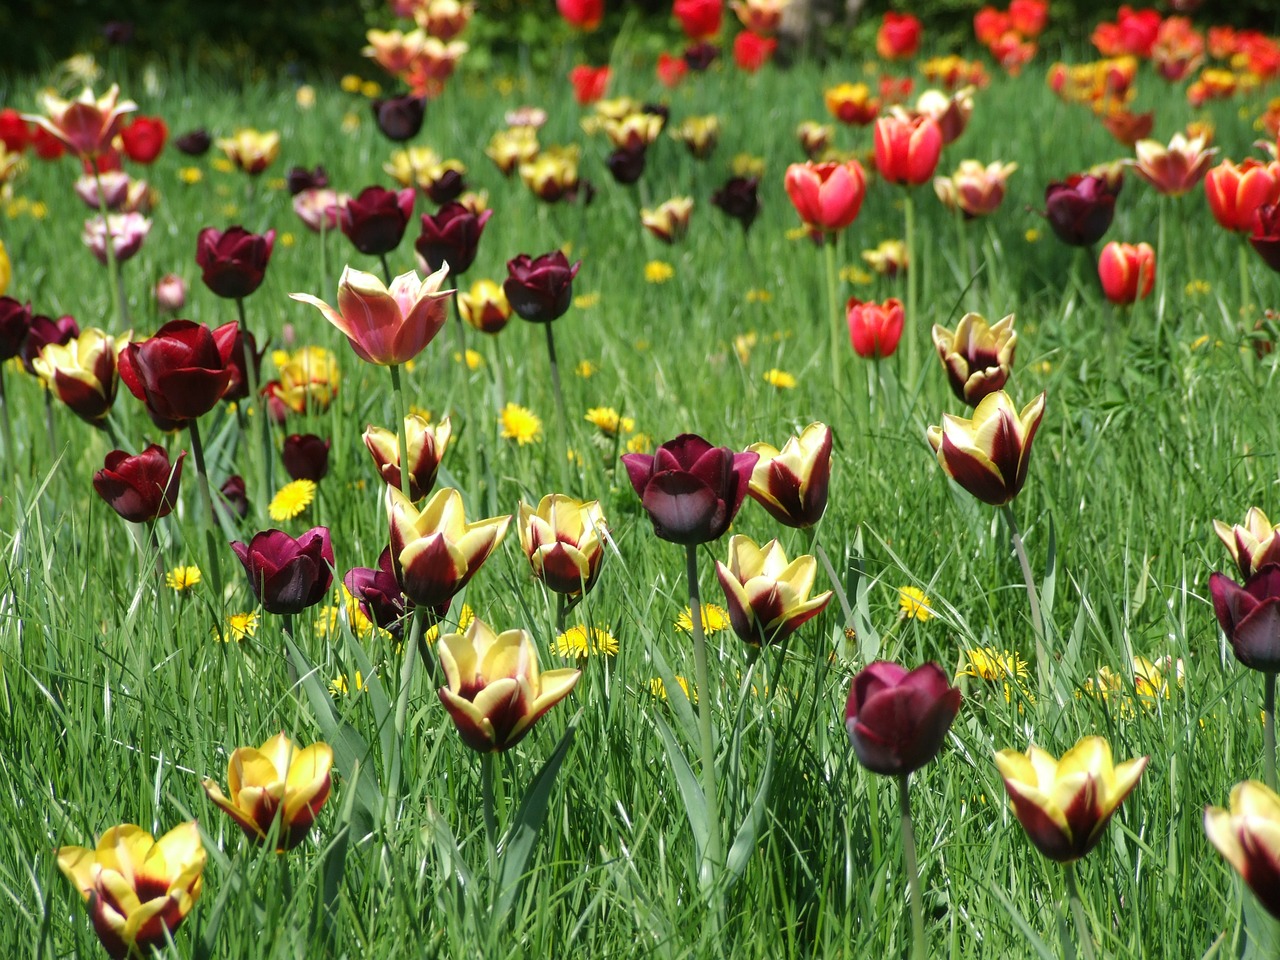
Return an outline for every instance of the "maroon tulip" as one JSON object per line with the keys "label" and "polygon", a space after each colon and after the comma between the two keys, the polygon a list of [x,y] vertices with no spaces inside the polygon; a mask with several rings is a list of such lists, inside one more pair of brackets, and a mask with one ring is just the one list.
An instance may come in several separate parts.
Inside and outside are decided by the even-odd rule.
{"label": "maroon tulip", "polygon": [[11,297],[3,296],[0,300],[0,363],[19,355],[33,320],[30,304],[23,304]]}
{"label": "maroon tulip", "polygon": [[854,678],[846,705],[846,728],[858,760],[869,771],[883,775],[902,776],[921,768],[936,756],[959,709],[962,698],[960,691],[949,684],[947,674],[935,663],[929,662],[910,672],[893,662],[877,661],[866,667]]}
{"label": "maroon tulip", "polygon": [[455,169],[446,169],[438,176],[420,185],[431,201],[439,206],[456,200],[467,188],[466,180],[462,173]]}
{"label": "maroon tulip", "polygon": [[759,211],[759,199],[758,195],[759,177],[734,177],[729,180],[718,190],[713,193],[711,199],[712,204],[734,219],[738,220],[745,232],[750,228]]}
{"label": "maroon tulip", "polygon": [[324,599],[332,582],[332,569],[335,562],[328,528],[316,526],[296,539],[276,528],[257,533],[248,545],[238,541],[230,543],[232,548],[244,567],[256,596],[266,612],[284,615],[296,614]]}
{"label": "maroon tulip", "polygon": [[242,520],[248,515],[250,505],[247,497],[246,486],[242,477],[238,475],[232,475],[223,484],[220,489],[220,495],[227,506]]}
{"label": "maroon tulip", "polygon": [[1087,174],[1074,174],[1064,181],[1050,183],[1045,191],[1046,217],[1055,234],[1065,243],[1075,246],[1090,246],[1099,240],[1111,225],[1119,184],[1113,187],[1103,178]]}
{"label": "maroon tulip", "polygon": [[556,320],[567,311],[572,301],[572,282],[580,269],[581,260],[570,266],[563,252],[557,250],[534,258],[522,253],[507,263],[508,276],[503,285],[509,304],[518,315],[530,322],[547,323]]}
{"label": "maroon tulip", "polygon": [[301,166],[291,167],[285,177],[286,186],[291,196],[296,196],[305,190],[314,189],[321,189],[327,187],[329,182],[327,174],[323,166],[317,165],[313,171]]}
{"label": "maroon tulip", "polygon": [[399,636],[405,611],[405,599],[395,574],[390,547],[385,547],[379,557],[377,569],[359,567],[349,570],[343,581],[347,589],[356,599],[365,615],[379,627]]}
{"label": "maroon tulip", "polygon": [[210,148],[212,144],[212,138],[207,130],[200,128],[188,132],[174,139],[174,147],[188,156],[203,156]]}
{"label": "maroon tulip", "polygon": [[492,215],[492,210],[485,210],[478,215],[458,202],[448,202],[435,215],[423,214],[421,218],[422,230],[414,245],[421,260],[423,273],[435,273],[447,261],[450,274],[455,277],[465,273],[473,264],[484,226]]}
{"label": "maroon tulip", "polygon": [[263,281],[274,243],[275,231],[270,229],[263,235],[251,234],[238,224],[222,232],[207,226],[198,235],[196,261],[201,268],[203,282],[215,295],[230,299],[240,299],[255,292]]}
{"label": "maroon tulip", "polygon": [[36,375],[32,363],[40,354],[45,346],[51,344],[64,345],[81,334],[75,318],[67,314],[55,321],[49,317],[41,315],[33,318],[25,341],[22,347],[21,354],[24,369],[30,374]]}
{"label": "maroon tulip", "polygon": [[1255,218],[1253,232],[1249,239],[1251,244],[1270,268],[1280,273],[1280,204],[1273,204],[1260,207]]}
{"label": "maroon tulip", "polygon": [[249,394],[249,378],[246,364],[248,359],[252,358],[254,375],[260,377],[261,364],[265,350],[257,350],[256,339],[252,333],[240,327],[238,323],[229,323],[214,329],[213,334],[220,354],[227,358],[227,365],[231,373],[231,378],[222,399],[228,401],[237,401],[247,398]]}
{"label": "maroon tulip", "polygon": [[758,454],[750,452],[736,454],[726,447],[715,447],[697,434],[683,434],[659,447],[654,455],[626,454],[621,459],[659,538],[686,546],[717,540],[728,528],[745,497]]}
{"label": "maroon tulip", "polygon": [[421,96],[403,95],[394,98],[373,100],[371,106],[378,129],[389,139],[395,142],[404,142],[419,134],[425,117],[426,99]]}
{"label": "maroon tulip", "polygon": [[683,58],[688,68],[697,72],[702,72],[708,69],[714,61],[718,58],[720,51],[719,47],[709,42],[703,41],[687,46],[683,54]]}
{"label": "maroon tulip", "polygon": [[282,454],[282,458],[286,471],[293,480],[304,479],[319,482],[328,472],[331,441],[323,439],[313,434],[292,434],[285,439]]}
{"label": "maroon tulip", "polygon": [[153,443],[138,455],[130,455],[121,450],[113,450],[106,456],[103,469],[96,472],[92,481],[95,490],[124,520],[135,523],[149,522],[169,514],[177,502],[185,451],[181,452],[175,462],[171,463],[165,450]]}
{"label": "maroon tulip", "polygon": [[621,185],[631,185],[638,181],[643,173],[646,166],[646,150],[643,146],[638,149],[633,150],[625,148],[616,149],[607,156],[605,163],[615,181]]}
{"label": "maroon tulip", "polygon": [[222,332],[236,323],[229,324],[212,331],[205,325],[182,319],[167,322],[151,339],[127,345],[119,358],[119,375],[132,394],[146,404],[148,411],[162,428],[175,429],[209,411],[225,394],[233,375],[229,360],[233,339]]}
{"label": "maroon tulip", "polygon": [[1280,565],[1266,564],[1242,585],[1219,573],[1211,574],[1209,583],[1214,609],[1222,629],[1230,641],[1237,659],[1248,668],[1271,673],[1280,672]]}
{"label": "maroon tulip", "polygon": [[411,216],[415,197],[413,188],[392,191],[378,186],[370,186],[362,190],[358,196],[349,200],[339,211],[339,226],[360,253],[380,256],[392,251],[400,244]]}

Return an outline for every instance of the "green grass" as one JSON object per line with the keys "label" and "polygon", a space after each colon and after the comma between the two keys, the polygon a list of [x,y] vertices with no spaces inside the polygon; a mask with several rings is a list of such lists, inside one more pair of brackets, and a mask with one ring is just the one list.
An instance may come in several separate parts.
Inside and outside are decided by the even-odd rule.
{"label": "green grass", "polygon": [[[717,111],[725,130],[714,158],[699,165],[665,136],[653,149],[639,194],[613,185],[562,79],[516,75],[509,93],[490,77],[464,76],[431,108],[420,142],[463,160],[495,211],[467,280],[503,277],[505,259],[570,243],[583,264],[574,292],[599,296],[555,324],[575,447],[583,461],[567,492],[602,500],[615,539],[598,586],[569,620],[605,627],[620,641],[616,659],[589,661],[575,693],[497,764],[499,819],[509,825],[534,776],[574,725],[525,883],[504,918],[492,913],[477,756],[463,746],[421,670],[411,691],[406,741],[394,745],[378,721],[396,692],[400,665],[388,641],[317,632],[311,612],[297,618],[297,645],[316,670],[309,684],[291,685],[279,618],[264,614],[254,639],[227,645],[211,639],[226,614],[254,608],[249,586],[229,550],[221,558],[229,597],[212,596],[190,471],[178,513],[160,524],[165,564],[199,563],[206,580],[185,598],[155,582],[154,565],[89,485],[111,444],[60,408],[50,450],[39,383],[5,369],[19,451],[4,455],[0,510],[0,848],[0,955],[101,956],[78,896],[57,870],[53,851],[129,821],[158,832],[196,816],[210,850],[203,896],[170,950],[172,957],[905,956],[910,928],[892,786],[858,768],[841,725],[850,676],[872,657],[959,666],[962,649],[984,645],[1035,652],[1020,571],[999,518],[946,480],[924,440],[926,426],[957,409],[926,335],[971,308],[993,319],[1016,312],[1020,343],[1010,391],[1021,404],[1046,389],[1049,403],[1016,512],[1046,594],[1052,681],[1068,701],[1005,699],[997,687],[972,680],[944,753],[913,779],[931,957],[977,958],[1057,955],[1061,873],[1033,850],[1009,810],[991,753],[1033,741],[1058,754],[1088,732],[1106,736],[1119,759],[1149,754],[1150,768],[1080,872],[1100,956],[1198,958],[1226,930],[1221,956],[1240,939],[1241,886],[1202,833],[1202,810],[1261,769],[1260,683],[1223,645],[1206,595],[1208,573],[1228,566],[1209,521],[1237,522],[1251,504],[1276,512],[1275,362],[1243,351],[1235,241],[1212,222],[1199,190],[1169,204],[1169,251],[1158,251],[1170,299],[1160,328],[1151,300],[1126,313],[1103,301],[1090,262],[1077,262],[1037,215],[1045,182],[1125,153],[1085,111],[1055,102],[1036,68],[979,94],[970,131],[944,154],[942,172],[966,157],[1019,162],[1002,209],[963,230],[983,270],[972,286],[953,220],[925,188],[918,190],[920,314],[909,326],[924,362],[920,384],[902,384],[899,356],[885,364],[899,390],[863,415],[864,364],[849,352],[844,396],[831,389],[821,252],[783,235],[797,223],[781,185],[798,121],[822,116],[822,87],[861,70],[805,67],[744,78],[725,68],[668,94],[673,117]],[[688,429],[733,448],[784,438],[818,418],[836,431],[831,497],[820,535],[856,598],[858,638],[846,643],[836,604],[748,674],[747,652],[728,629],[710,638],[725,836],[732,840],[773,757],[764,820],[717,937],[699,892],[697,853],[661,730],[665,723],[697,773],[693,715],[649,695],[652,677],[693,673],[692,644],[672,626],[687,599],[680,548],[656,540],[609,442],[597,445],[581,415],[598,404],[617,407],[658,443]],[[342,263],[378,271],[340,236],[329,238],[329,276],[319,276],[318,245],[271,182],[291,165],[324,163],[339,190],[389,182],[380,167],[390,154],[362,100],[321,84],[314,110],[298,110],[291,89],[268,81],[230,90],[175,73],[125,79],[124,92],[180,132],[198,124],[224,134],[245,123],[282,131],[282,157],[256,184],[167,150],[147,176],[162,194],[149,240],[123,270],[136,332],[159,326],[149,290],[169,270],[191,284],[185,316],[213,325],[234,320],[234,307],[203,289],[192,257],[199,228],[237,224],[282,232],[264,286],[246,302],[252,330],[334,350],[345,378],[331,411],[290,425],[333,439],[332,469],[314,506],[284,528],[331,527],[339,571],[374,564],[387,536],[382,494],[359,436],[366,424],[395,423],[386,373],[361,363],[317,312],[286,298],[301,290],[332,301]],[[448,329],[407,375],[411,401],[456,420],[441,482],[460,486],[472,519],[508,512],[557,489],[561,456],[541,329],[517,320],[481,349],[487,365],[463,379]],[[203,776],[224,782],[228,752],[282,731],[307,744],[342,725],[334,792],[308,842],[284,859],[250,846],[200,789]],[[49,211],[0,221],[15,271],[9,294],[88,326],[112,324],[105,274],[78,242],[83,210],[69,161],[33,165],[14,190]],[[549,108],[542,143],[584,142],[584,174],[600,188],[593,206],[547,208],[497,174],[481,151],[505,110],[527,101]],[[496,628],[527,627],[550,668],[556,605],[531,578],[514,529],[465,593],[465,601]],[[1182,657],[1186,683],[1155,711],[1071,695],[1103,665],[1126,674],[1131,655]],[[763,214],[747,238],[708,202],[739,151],[764,157]],[[861,215],[842,239],[841,262],[902,231],[901,193],[873,182]],[[689,238],[670,250],[642,235],[636,207],[683,192],[696,198]],[[1130,175],[1107,239],[1156,241],[1156,193]],[[497,437],[494,363],[501,364],[506,395],[543,417],[543,441],[523,448]],[[1253,139],[1259,100],[1211,107],[1223,156],[1242,159]],[[407,781],[388,831],[363,806],[384,781],[388,749],[402,749]],[[234,417],[205,417],[214,484],[248,466],[235,449]],[[1177,92],[1144,72],[1140,102],[1158,107],[1156,135],[1165,140],[1192,115]],[[802,553],[806,542],[748,501],[733,529]],[[186,437],[161,438],[124,388],[114,412],[130,445],[157,438],[176,454]],[[940,616],[897,624],[897,587],[924,588]],[[622,67],[613,91],[658,99],[651,72]],[[329,697],[328,680],[376,665],[368,693]],[[725,543],[700,551],[703,598],[720,602],[713,566]],[[1277,281],[1250,255],[1255,304],[1274,301]],[[899,280],[841,289],[866,299],[903,295]],[[643,281],[646,260],[670,261],[675,277],[660,286]],[[33,84],[6,88],[4,104],[34,109]],[[762,377],[773,366],[798,377],[795,390],[774,390]],[[840,147],[870,149],[870,130],[839,130]],[[752,330],[760,341],[741,364],[731,339]],[[272,526],[259,502],[240,535]],[[391,265],[409,270],[414,225]],[[177,170],[194,164],[205,178],[186,186]],[[370,751],[358,777],[350,758],[362,742]],[[585,359],[599,368],[588,380],[568,372]],[[361,118],[355,133],[340,132],[347,111]]]}

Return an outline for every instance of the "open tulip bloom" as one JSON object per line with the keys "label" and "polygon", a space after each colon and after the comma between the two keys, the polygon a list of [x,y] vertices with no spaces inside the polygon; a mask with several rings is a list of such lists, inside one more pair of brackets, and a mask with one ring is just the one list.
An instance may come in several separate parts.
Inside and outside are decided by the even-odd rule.
{"label": "open tulip bloom", "polygon": [[1272,917],[1280,920],[1280,797],[1264,784],[1251,780],[1237,784],[1230,793],[1230,811],[1215,807],[1206,808],[1204,819],[1205,830],[1211,843],[1236,871]]}
{"label": "open tulip bloom", "polygon": [[742,534],[729,538],[729,565],[716,562],[717,575],[725,594],[731,625],[740,639],[753,646],[781,643],[806,622],[821,613],[833,596],[832,590],[811,598],[818,563],[813,556],[803,555],[789,562],[783,549],[775,538],[762,547]]}
{"label": "open tulip bloom", "polygon": [[946,372],[951,389],[958,399],[974,407],[986,396],[1003,388],[1010,374],[1018,339],[1014,327],[1014,315],[1009,315],[991,325],[978,313],[966,313],[953,331],[939,325],[932,327],[933,341]]}
{"label": "open tulip bloom", "polygon": [[579,599],[594,586],[602,565],[606,527],[603,512],[598,501],[579,501],[564,494],[551,494],[542,498],[536,508],[521,502],[519,506],[519,532],[522,548],[531,565],[534,576],[550,590],[564,597]]}
{"label": "open tulip bloom", "polygon": [[1280,526],[1273,525],[1263,511],[1256,507],[1251,507],[1246,513],[1243,523],[1231,526],[1215,519],[1213,523],[1215,532],[1229,551],[1243,578],[1247,579],[1266,565],[1280,563]]}

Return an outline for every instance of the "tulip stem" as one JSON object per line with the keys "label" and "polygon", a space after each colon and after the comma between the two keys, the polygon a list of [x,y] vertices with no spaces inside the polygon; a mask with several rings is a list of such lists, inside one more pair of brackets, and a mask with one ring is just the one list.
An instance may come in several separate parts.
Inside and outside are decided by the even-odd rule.
{"label": "tulip stem", "polygon": [[837,394],[843,393],[843,367],[842,363],[843,353],[840,347],[840,335],[841,319],[838,302],[837,283],[838,277],[834,234],[828,233],[824,238],[823,244],[826,276],[827,314],[831,324],[830,345],[833,385]]}
{"label": "tulip stem", "polygon": [[844,629],[849,630],[854,628],[854,618],[850,603],[846,593],[844,581],[840,578],[823,546],[819,541],[815,527],[809,527],[804,529],[808,537],[810,549],[816,554],[827,576],[839,602],[844,620]]}
{"label": "tulip stem", "polygon": [[695,658],[696,690],[704,799],[707,815],[708,841],[699,870],[702,889],[709,892],[715,889],[722,860],[722,845],[715,763],[715,750],[712,722],[712,691],[709,680],[708,662],[697,573],[697,544],[687,544],[686,549],[686,567]]}
{"label": "tulip stem", "polygon": [[904,862],[910,890],[910,904],[912,923],[912,941],[910,957],[914,960],[923,960],[926,955],[924,922],[922,896],[914,831],[910,812],[909,783],[910,773],[899,776],[899,803]]}
{"label": "tulip stem", "polygon": [[419,605],[409,616],[410,622],[401,648],[402,660],[394,721],[394,742],[387,787],[387,803],[385,819],[386,830],[389,836],[398,818],[398,799],[400,794],[402,767],[409,696],[418,657],[418,646],[423,635],[423,625],[428,609]]}
{"label": "tulip stem", "polygon": [[209,559],[210,578],[215,598],[215,604],[219,606],[223,603],[223,584],[218,543],[214,530],[216,519],[214,502],[212,497],[202,443],[196,417],[187,421],[197,473],[198,484],[202,505],[200,524],[204,532]]}
{"label": "tulip stem", "polygon": [[569,481],[569,434],[568,423],[554,343],[553,326],[551,322],[542,324],[545,332],[552,382],[556,403],[558,425],[562,449],[560,461],[561,493],[570,494]]}
{"label": "tulip stem", "polygon": [[1276,787],[1276,751],[1275,726],[1276,672],[1264,672],[1264,780],[1268,788],[1274,791]]}
{"label": "tulip stem", "polygon": [[387,258],[385,253],[380,254],[380,258],[384,273],[385,280],[388,287],[390,287],[392,282],[392,277]]}
{"label": "tulip stem", "polygon": [[908,187],[905,194],[904,207],[906,259],[903,267],[906,271],[907,299],[904,335],[907,341],[907,383],[915,385],[919,365],[917,337],[915,332],[917,321],[917,281],[918,265],[916,261],[915,236],[915,209],[912,189]]}
{"label": "tulip stem", "polygon": [[124,331],[128,325],[127,307],[121,287],[120,269],[115,253],[110,227],[105,195],[96,159],[90,161],[93,168],[100,214],[103,220],[109,289],[116,321],[116,333]]}
{"label": "tulip stem", "polygon": [[236,303],[240,337],[244,359],[244,373],[248,396],[237,404],[237,412],[244,410],[246,415],[251,404],[259,404],[259,448],[256,457],[252,452],[254,443],[248,438],[241,420],[241,438],[250,449],[255,468],[255,479],[258,485],[256,496],[258,505],[268,504],[271,485],[273,459],[269,420],[266,414],[265,406],[260,404],[259,383],[259,371],[257,365],[257,345],[248,328],[243,297],[236,297]]}
{"label": "tulip stem", "polygon": [[3,428],[6,460],[11,464],[17,463],[15,446],[11,415],[5,391],[4,370],[0,364],[0,424]]}
{"label": "tulip stem", "polygon": [[1242,327],[1246,335],[1252,332],[1249,322],[1250,303],[1252,290],[1250,281],[1249,264],[1249,244],[1246,235],[1242,234],[1238,257],[1238,261],[1241,303],[1240,312]]}
{"label": "tulip stem", "polygon": [[1031,619],[1036,645],[1036,666],[1042,699],[1049,693],[1048,672],[1049,658],[1046,646],[1045,628],[1034,578],[1025,546],[1017,525],[1011,506],[1006,503],[1000,508],[1009,528],[1012,544],[1019,561],[1027,593]]}
{"label": "tulip stem", "polygon": [[397,445],[400,468],[401,490],[406,498],[410,498],[410,479],[407,452],[406,427],[405,422],[408,416],[402,383],[399,364],[390,364],[389,368],[393,390],[396,401],[397,425]]}
{"label": "tulip stem", "polygon": [[[1168,200],[1165,195],[1161,193],[1158,203],[1157,255],[1160,268],[1157,274],[1156,326],[1157,334],[1162,330],[1166,306],[1166,281],[1169,274],[1166,243],[1166,219]],[[1139,269],[1138,294],[1140,300],[1144,280]]]}
{"label": "tulip stem", "polygon": [[497,856],[498,832],[494,794],[494,751],[487,751],[481,754],[481,781],[483,814],[487,839],[490,880],[497,880]]}
{"label": "tulip stem", "polygon": [[1069,861],[1064,866],[1069,905],[1083,957],[1087,960],[1096,960],[1096,954],[1091,933],[1089,929],[1077,881],[1075,863]]}

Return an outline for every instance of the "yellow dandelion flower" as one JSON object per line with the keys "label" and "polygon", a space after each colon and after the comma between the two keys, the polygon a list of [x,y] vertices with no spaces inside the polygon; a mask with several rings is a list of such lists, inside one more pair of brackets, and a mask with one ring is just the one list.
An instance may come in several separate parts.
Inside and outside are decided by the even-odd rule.
{"label": "yellow dandelion flower", "polygon": [[581,294],[575,297],[573,301],[574,307],[581,310],[589,309],[598,305],[600,301],[600,294],[596,292]]}
{"label": "yellow dandelion flower", "polygon": [[651,436],[645,433],[638,433],[627,439],[626,448],[629,453],[640,453],[647,454],[651,452],[653,448],[653,441]]}
{"label": "yellow dandelion flower", "polygon": [[1033,364],[1033,369],[1043,375],[1047,375],[1052,372],[1053,367],[1051,361],[1045,360],[1037,363]]}
{"label": "yellow dandelion flower", "polygon": [[428,409],[416,404],[411,404],[409,408],[409,414],[419,416],[430,425],[433,421],[433,417],[432,412]]}
{"label": "yellow dandelion flower", "polygon": [[744,152],[734,156],[731,161],[731,169],[734,177],[762,177],[765,172],[766,165],[763,157]]}
{"label": "yellow dandelion flower", "polygon": [[[349,690],[348,678],[346,674],[340,674],[329,683],[329,692],[336,697],[348,694]],[[361,672],[357,670],[354,675],[353,684],[356,690],[362,692],[367,691],[368,685]]]}
{"label": "yellow dandelion flower", "polygon": [[[470,371],[474,371],[484,364],[484,358],[480,353],[472,349],[465,350],[465,361],[466,365]],[[453,359],[455,363],[462,363],[464,359],[464,354],[459,352],[453,352]]]}
{"label": "yellow dandelion flower", "polygon": [[793,389],[797,385],[797,381],[794,375],[780,369],[774,368],[767,371],[763,374],[764,381],[770,385],[778,389]]}
{"label": "yellow dandelion flower", "polygon": [[589,629],[582,625],[576,625],[560,635],[555,642],[555,652],[560,656],[581,659],[594,655],[614,656],[618,651],[618,641],[604,629],[596,628]]}
{"label": "yellow dandelion flower", "polygon": [[220,208],[223,216],[227,218],[234,218],[238,216],[239,212],[239,206],[235,203],[227,203]]}
{"label": "yellow dandelion flower", "polygon": [[965,664],[956,676],[966,676],[989,681],[1024,678],[1029,676],[1027,662],[1014,651],[1004,650],[997,650],[992,646],[964,650]]}
{"label": "yellow dandelion flower", "polygon": [[340,81],[340,87],[344,92],[351,93],[355,93],[359,92],[363,82],[362,78],[354,74],[345,74]]}
{"label": "yellow dandelion flower", "polygon": [[646,338],[638,338],[633,343],[633,348],[638,352],[645,352],[650,348],[651,344]]}
{"label": "yellow dandelion flower", "polygon": [[745,298],[748,303],[769,303],[772,299],[772,295],[770,291],[760,288],[751,288],[746,291]]}
{"label": "yellow dandelion flower", "polygon": [[304,110],[308,110],[314,107],[316,102],[316,95],[314,87],[308,84],[303,84],[298,87],[295,94],[295,99],[297,107]]}
{"label": "yellow dandelion flower", "polygon": [[[652,678],[649,682],[649,692],[652,697],[663,700],[667,699],[667,692],[664,683],[661,678]],[[690,685],[686,678],[676,675],[675,680],[690,701],[696,703],[697,699],[696,691]]]}
{"label": "yellow dandelion flower", "polygon": [[360,94],[365,97],[370,99],[378,97],[382,91],[380,84],[375,81],[369,80],[361,83],[359,90]]}
{"label": "yellow dandelion flower", "polygon": [[514,440],[521,446],[541,441],[542,423],[540,418],[527,408],[508,402],[502,411],[499,419],[501,424],[501,437]]}
{"label": "yellow dandelion flower", "polygon": [[674,268],[670,263],[658,260],[651,260],[644,266],[644,277],[647,282],[653,284],[661,284],[666,282],[674,276]]}
{"label": "yellow dandelion flower", "polygon": [[[723,608],[714,604],[705,603],[701,605],[701,616],[703,629],[706,636],[711,636],[729,626],[730,621],[728,612]],[[679,615],[675,623],[675,629],[685,633],[691,633],[693,624],[691,608],[686,607]]]}
{"label": "yellow dandelion flower", "polygon": [[1042,235],[1039,229],[1033,227],[1026,230],[1024,236],[1027,243],[1037,243]]}
{"label": "yellow dandelion flower", "polygon": [[923,622],[936,617],[935,613],[931,608],[931,602],[924,592],[914,586],[901,586],[899,590],[900,619],[915,619]]}
{"label": "yellow dandelion flower", "polygon": [[753,330],[746,333],[735,335],[733,339],[733,349],[740,363],[745,366],[748,362],[752,352],[758,341],[758,334]]}
{"label": "yellow dandelion flower", "polygon": [[215,638],[222,642],[240,642],[247,638],[251,638],[255,636],[259,621],[259,616],[256,611],[232,614],[227,617],[227,625],[225,630],[220,631],[215,628]]}
{"label": "yellow dandelion flower", "polygon": [[269,515],[271,519],[278,522],[292,519],[300,515],[314,500],[317,486],[314,481],[303,479],[290,482],[280,489],[269,504]]}
{"label": "yellow dandelion flower", "polygon": [[180,593],[185,592],[201,582],[202,576],[200,569],[193,565],[179,565],[166,573],[165,582],[168,587]]}
{"label": "yellow dandelion flower", "polygon": [[345,133],[353,133],[359,130],[361,123],[361,117],[357,114],[353,112],[347,112],[343,117],[341,123],[341,130]]}
{"label": "yellow dandelion flower", "polygon": [[[456,625],[446,625],[447,632],[464,632],[475,618],[474,612],[471,606],[464,603],[460,609]],[[435,624],[424,632],[423,641],[428,644],[434,644],[438,641],[440,634],[440,624]]]}
{"label": "yellow dandelion flower", "polygon": [[574,371],[577,376],[583,379],[588,379],[600,369],[594,362],[584,359],[577,364]]}
{"label": "yellow dandelion flower", "polygon": [[1201,279],[1193,279],[1186,284],[1185,289],[1186,295],[1192,297],[1211,294],[1212,288],[1208,281]]}
{"label": "yellow dandelion flower", "polygon": [[30,215],[37,220],[42,220],[46,218],[48,214],[48,206],[42,201],[36,201],[31,204],[30,211]]}
{"label": "yellow dandelion flower", "polygon": [[786,229],[784,236],[789,241],[796,241],[808,238],[810,234],[809,228],[802,226]]}
{"label": "yellow dandelion flower", "polygon": [[586,421],[591,423],[608,436],[616,436],[619,432],[626,433],[632,433],[636,425],[632,418],[621,416],[616,409],[609,407],[596,407],[589,409],[584,417]]}

